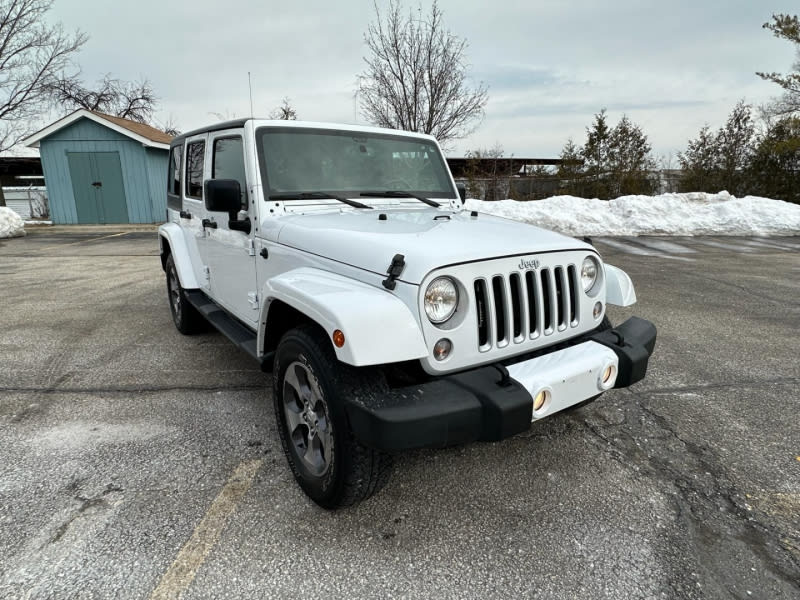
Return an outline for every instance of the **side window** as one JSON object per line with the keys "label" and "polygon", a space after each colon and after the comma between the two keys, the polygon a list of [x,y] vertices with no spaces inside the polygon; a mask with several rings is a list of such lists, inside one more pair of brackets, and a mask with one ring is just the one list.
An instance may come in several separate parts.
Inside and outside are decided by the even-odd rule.
{"label": "side window", "polygon": [[239,182],[242,193],[242,204],[245,211],[247,207],[247,185],[243,149],[243,141],[241,137],[235,137],[216,138],[213,144],[212,163],[212,179],[233,179]]}
{"label": "side window", "polygon": [[174,146],[170,149],[169,164],[169,168],[167,184],[167,190],[169,194],[180,196],[181,192],[181,162],[183,147],[181,146]]}
{"label": "side window", "polygon": [[203,167],[205,148],[205,141],[196,141],[187,144],[186,157],[186,196],[196,199],[203,199]]}

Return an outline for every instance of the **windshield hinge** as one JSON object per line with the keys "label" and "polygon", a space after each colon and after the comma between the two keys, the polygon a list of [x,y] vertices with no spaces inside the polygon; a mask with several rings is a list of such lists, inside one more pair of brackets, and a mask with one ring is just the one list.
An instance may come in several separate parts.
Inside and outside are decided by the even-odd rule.
{"label": "windshield hinge", "polygon": [[394,290],[396,286],[396,280],[401,274],[405,266],[404,255],[400,254],[396,254],[393,258],[391,263],[387,271],[388,275],[387,279],[382,281],[382,285],[389,290]]}

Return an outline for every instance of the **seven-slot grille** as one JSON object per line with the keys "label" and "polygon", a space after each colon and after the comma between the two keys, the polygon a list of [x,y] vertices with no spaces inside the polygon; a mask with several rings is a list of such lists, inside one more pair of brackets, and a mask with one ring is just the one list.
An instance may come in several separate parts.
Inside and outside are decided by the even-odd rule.
{"label": "seven-slot grille", "polygon": [[477,314],[479,351],[486,352],[494,347],[500,348],[564,331],[579,324],[578,303],[578,279],[576,266],[571,264],[567,266],[546,267],[536,270],[517,271],[509,274],[475,279],[474,286]]}

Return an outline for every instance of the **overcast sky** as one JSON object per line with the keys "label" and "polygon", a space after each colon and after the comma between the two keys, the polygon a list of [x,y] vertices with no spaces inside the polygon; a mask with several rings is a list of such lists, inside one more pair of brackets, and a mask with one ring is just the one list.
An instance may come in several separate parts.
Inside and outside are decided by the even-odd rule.
{"label": "overcast sky", "polygon": [[[624,113],[644,128],[658,156],[680,151],[705,122],[717,128],[740,97],[758,105],[777,93],[778,87],[758,79],[754,71],[787,71],[795,58],[791,46],[760,28],[773,12],[800,13],[797,0],[679,0],[655,2],[628,0],[506,0],[502,1],[440,0],[446,23],[451,32],[467,39],[471,77],[488,85],[490,97],[484,120],[470,137],[455,143],[449,155],[462,156],[466,150],[501,145],[508,156],[556,157],[568,137],[582,143],[593,114],[606,106],[613,123]],[[83,0],[56,0],[51,16],[70,28],[81,28],[91,37],[78,57],[86,79],[94,80],[107,72],[124,79],[149,78],[161,100],[160,121],[172,116],[183,131],[215,121],[214,112],[232,117],[250,115],[246,72],[252,73],[255,114],[265,116],[288,95],[302,119],[353,123],[356,76],[363,71],[363,34],[373,15],[372,0],[280,0],[138,0],[134,2]]]}

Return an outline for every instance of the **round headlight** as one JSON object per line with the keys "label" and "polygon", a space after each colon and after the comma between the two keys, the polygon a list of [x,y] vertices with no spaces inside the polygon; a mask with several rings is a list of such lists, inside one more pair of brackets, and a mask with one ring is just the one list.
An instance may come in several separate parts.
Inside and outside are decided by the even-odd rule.
{"label": "round headlight", "polygon": [[584,292],[589,292],[594,286],[598,278],[599,266],[598,261],[593,257],[587,256],[582,263],[581,272],[581,281]]}
{"label": "round headlight", "polygon": [[451,318],[454,313],[458,303],[458,291],[455,283],[450,277],[438,277],[429,284],[425,292],[424,299],[424,307],[429,320],[433,323],[440,324]]}

